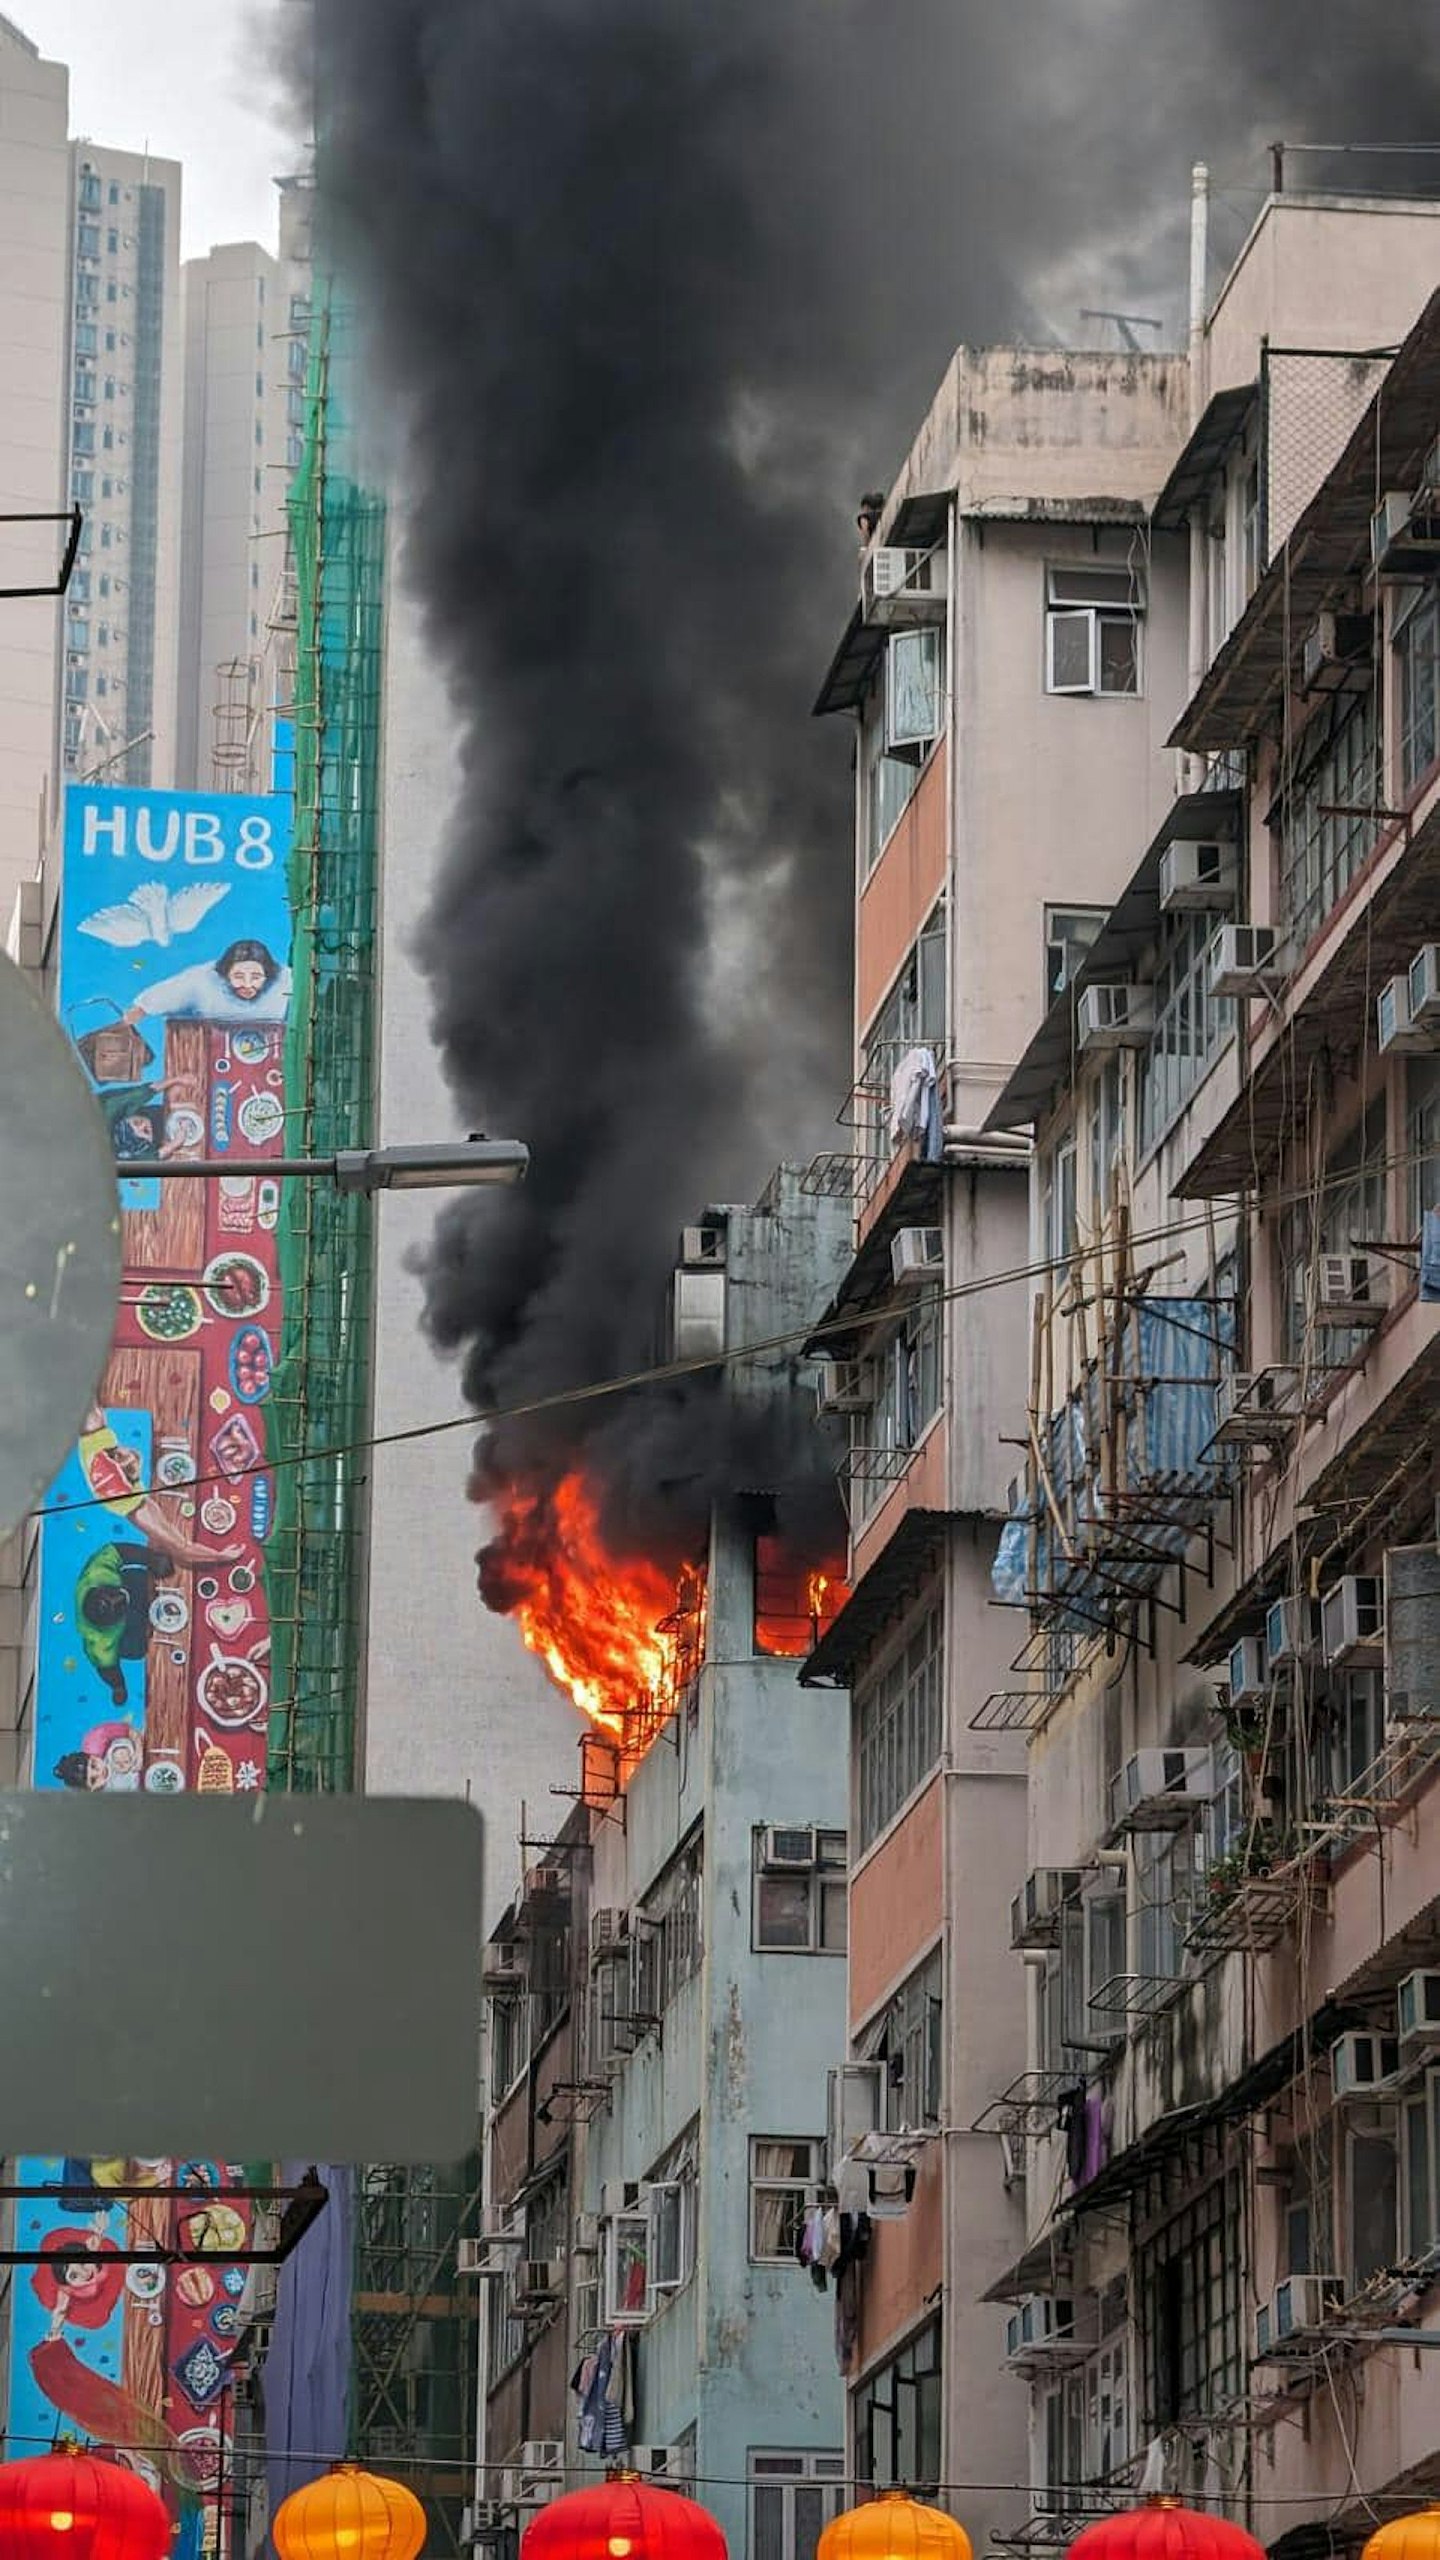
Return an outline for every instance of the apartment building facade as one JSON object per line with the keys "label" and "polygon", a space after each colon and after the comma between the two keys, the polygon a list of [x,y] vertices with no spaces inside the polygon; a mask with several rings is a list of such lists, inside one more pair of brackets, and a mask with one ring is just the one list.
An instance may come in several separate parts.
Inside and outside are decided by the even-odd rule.
{"label": "apartment building facade", "polygon": [[1024,2066],[1023,2034],[1007,1952],[1006,1911],[1025,1857],[1025,1750],[992,1703],[1012,1687],[1013,1632],[990,1603],[989,1566],[1025,1421],[1028,1144],[983,1124],[1050,986],[1066,979],[1122,876],[1124,829],[1136,810],[1160,816],[1172,789],[1163,742],[1185,692],[1184,542],[1150,534],[1149,511],[1185,437],[1185,368],[1176,358],[999,349],[959,351],[894,489],[863,533],[861,596],[817,706],[849,714],[857,734],[855,1088],[844,1112],[851,1144],[810,1171],[848,1196],[852,1258],[828,1311],[822,1401],[849,1414],[850,1602],[806,1666],[806,1681],[849,1689],[852,1857],[848,2044],[830,2136],[833,2173],[881,2215],[863,2276],[856,2364],[849,2386],[849,2464],[860,2483],[905,2482],[945,2497],[979,2543],[1012,2518],[1006,2490],[950,2491],[975,2473],[999,2485],[1025,2476],[1025,2415],[1002,2371],[1003,2318],[978,2299],[1022,2242],[1021,2163],[978,2124],[989,2092]]}
{"label": "apartment building facade", "polygon": [[1150,520],[1189,542],[1190,696],[1172,733],[1177,787],[1158,828],[1132,827],[1137,864],[989,1113],[991,1128],[1034,1132],[1031,1250],[1037,1269],[1027,1457],[994,1579],[1027,1630],[1006,1714],[1029,1752],[1029,1840],[1011,1928],[1027,1987],[1026,2069],[994,2093],[988,2117],[1027,2164],[1025,2244],[991,2292],[1010,2306],[1009,2359],[1029,2393],[1032,2500],[1014,2547],[1062,2543],[1097,2506],[1124,2501],[1147,2443],[1162,2438],[1170,2486],[1230,2501],[1274,2551],[1359,2543],[1381,2494],[1419,2492],[1438,2450],[1427,2359],[1404,2342],[1429,2328],[1437,2228],[1430,2028],[1440,1877],[1434,1821],[1435,1345],[1418,1244],[1436,1190],[1429,987],[1436,748],[1431,475],[1437,422],[1434,206],[1277,197],[1192,337],[1193,427]]}
{"label": "apartment building facade", "polygon": [[[841,2353],[848,2347],[851,2290],[799,2257],[803,2230],[825,2207],[827,2080],[844,2032],[847,1831],[845,1759],[830,1700],[795,1677],[825,1607],[777,1527],[771,1499],[760,1490],[716,1503],[707,1548],[677,1590],[667,1684],[624,1739],[586,1738],[582,1818],[530,1843],[524,1892],[496,1931],[487,1965],[491,2106],[486,2141],[485,2287],[488,2298],[479,2530],[503,2546],[538,2502],[619,2457],[654,2477],[689,2484],[721,2524],[732,2551],[810,2560],[820,2528],[845,2503]],[[673,1302],[679,1340],[742,1351],[813,1319],[848,1258],[848,1224],[837,1203],[804,1191],[798,1169],[781,1167],[755,1208],[707,1209]],[[772,1351],[738,1367],[736,1394],[793,1396],[792,1357]]]}

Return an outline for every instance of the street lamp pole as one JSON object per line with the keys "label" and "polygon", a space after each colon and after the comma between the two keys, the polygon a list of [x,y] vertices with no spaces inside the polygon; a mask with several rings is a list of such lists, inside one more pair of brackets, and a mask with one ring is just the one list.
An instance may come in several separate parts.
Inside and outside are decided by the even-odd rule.
{"label": "street lamp pole", "polygon": [[125,1158],[116,1165],[120,1179],[203,1179],[252,1174],[272,1178],[331,1179],[341,1193],[372,1194],[379,1191],[512,1184],[524,1179],[529,1163],[529,1149],[522,1141],[473,1137],[462,1141],[362,1150],[341,1150],[329,1156]]}

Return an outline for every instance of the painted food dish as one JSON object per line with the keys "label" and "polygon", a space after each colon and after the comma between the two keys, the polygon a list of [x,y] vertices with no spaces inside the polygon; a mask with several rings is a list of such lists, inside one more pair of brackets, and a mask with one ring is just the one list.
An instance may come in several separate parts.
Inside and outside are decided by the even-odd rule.
{"label": "painted food dish", "polygon": [[238,1119],[241,1132],[252,1145],[263,1145],[280,1133],[284,1119],[283,1106],[272,1092],[260,1092],[249,1095],[239,1106]]}
{"label": "painted food dish", "polygon": [[165,1124],[165,1134],[168,1143],[179,1149],[192,1148],[201,1144],[204,1136],[204,1122],[200,1113],[188,1106],[177,1106],[168,1112]]}
{"label": "painted food dish", "polygon": [[246,1325],[232,1341],[229,1359],[230,1378],[236,1395],[243,1404],[256,1404],[268,1394],[271,1380],[272,1356],[268,1338],[258,1326]]}
{"label": "painted food dish", "polygon": [[142,1291],[136,1305],[136,1318],[141,1331],[156,1342],[171,1343],[186,1339],[198,1330],[203,1320],[203,1310],[196,1289],[183,1284],[151,1283]]}
{"label": "painted food dish", "polygon": [[238,1028],[232,1035],[230,1045],[234,1057],[244,1064],[257,1064],[263,1062],[268,1052],[268,1042],[265,1033]]}
{"label": "painted food dish", "polygon": [[194,1481],[197,1474],[196,1464],[192,1455],[185,1449],[167,1449],[160,1456],[156,1470],[157,1481],[162,1486],[172,1489]]}
{"label": "painted food dish", "polygon": [[150,1623],[162,1636],[174,1636],[183,1630],[189,1619],[189,1605],[182,1591],[168,1589],[157,1592],[150,1605],[149,1614]]}
{"label": "painted food dish", "polygon": [[240,1656],[216,1656],[201,1672],[196,1686],[200,1704],[210,1721],[221,1730],[236,1730],[256,1720],[266,1704],[267,1688],[265,1676],[254,1663]]}
{"label": "painted food dish", "polygon": [[238,1252],[227,1252],[214,1256],[202,1274],[202,1284],[212,1307],[219,1315],[241,1318],[258,1314],[268,1302],[271,1284],[264,1268],[253,1256]]}

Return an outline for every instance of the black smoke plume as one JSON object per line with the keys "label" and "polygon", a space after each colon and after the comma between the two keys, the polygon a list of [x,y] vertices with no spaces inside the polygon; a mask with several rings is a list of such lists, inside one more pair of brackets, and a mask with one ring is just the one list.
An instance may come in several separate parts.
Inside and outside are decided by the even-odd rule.
{"label": "black smoke plume", "polygon": [[[1189,163],[1203,155],[1217,176],[1216,258],[1228,261],[1262,199],[1271,137],[1378,144],[1440,140],[1429,0],[1195,0],[484,0],[314,0],[321,218],[371,321],[383,394],[403,423],[410,502],[408,564],[463,732],[464,782],[422,948],[446,1070],[471,1125],[530,1141],[534,1172],[522,1193],[464,1201],[441,1217],[426,1272],[429,1323],[477,1406],[510,1405],[643,1365],[677,1229],[710,1199],[751,1196],[773,1157],[824,1144],[846,1083],[851,869],[847,740],[807,713],[854,588],[855,501],[893,471],[957,340],[1083,338],[1082,305],[1182,316]],[[518,1473],[542,1484],[583,1452],[612,1522],[635,1534],[782,1460],[750,1444],[723,1396],[647,1394],[495,1430],[480,1456],[480,1487]],[[1440,162],[1293,160],[1293,183],[1432,183]]]}

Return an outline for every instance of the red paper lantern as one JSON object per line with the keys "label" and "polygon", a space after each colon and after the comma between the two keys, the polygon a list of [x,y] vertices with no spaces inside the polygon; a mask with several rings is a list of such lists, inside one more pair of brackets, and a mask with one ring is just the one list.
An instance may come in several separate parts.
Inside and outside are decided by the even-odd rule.
{"label": "red paper lantern", "polygon": [[172,2519],[161,2497],[131,2469],[87,2454],[56,2453],[0,2464],[0,2549],[8,2560],[164,2560],[172,2539]]}
{"label": "red paper lantern", "polygon": [[728,2560],[726,2540],[714,2520],[698,2503],[677,2491],[651,2489],[634,2476],[621,2472],[598,2485],[566,2494],[540,2510],[521,2537],[521,2560]]}
{"label": "red paper lantern", "polygon": [[1069,2560],[1267,2560],[1262,2546],[1250,2533],[1218,2516],[1189,2509],[1174,2497],[1160,2496],[1133,2510],[1100,2519],[1083,2530],[1069,2545]]}

